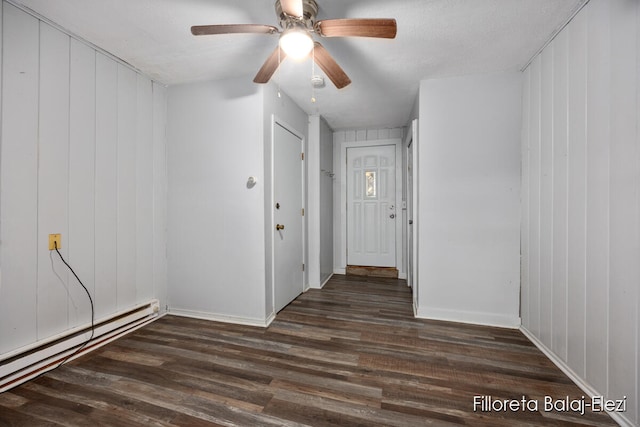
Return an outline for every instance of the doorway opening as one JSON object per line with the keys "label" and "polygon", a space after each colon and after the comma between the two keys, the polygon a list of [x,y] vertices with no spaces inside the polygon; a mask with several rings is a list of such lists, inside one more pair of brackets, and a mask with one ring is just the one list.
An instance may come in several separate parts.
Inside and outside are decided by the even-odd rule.
{"label": "doorway opening", "polygon": [[404,279],[403,254],[404,250],[403,237],[403,227],[404,205],[402,197],[402,155],[400,138],[391,140],[360,141],[343,144],[341,152],[342,163],[341,170],[342,181],[341,190],[341,219],[344,274],[351,275],[394,278]]}

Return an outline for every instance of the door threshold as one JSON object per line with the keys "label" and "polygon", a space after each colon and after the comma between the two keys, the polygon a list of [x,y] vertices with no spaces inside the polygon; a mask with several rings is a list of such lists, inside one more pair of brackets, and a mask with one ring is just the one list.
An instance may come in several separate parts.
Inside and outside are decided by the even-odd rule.
{"label": "door threshold", "polygon": [[398,278],[398,269],[394,267],[387,267],[365,266],[360,266],[348,265],[346,269],[346,275],[366,276],[388,278]]}

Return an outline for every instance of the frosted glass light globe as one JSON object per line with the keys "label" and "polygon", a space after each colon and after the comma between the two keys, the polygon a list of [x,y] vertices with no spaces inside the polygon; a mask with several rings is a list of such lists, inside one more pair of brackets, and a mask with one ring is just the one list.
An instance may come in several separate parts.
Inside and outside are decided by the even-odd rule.
{"label": "frosted glass light globe", "polygon": [[312,39],[307,31],[297,28],[292,28],[284,31],[280,37],[279,43],[281,48],[288,56],[295,60],[300,60],[306,57],[310,53],[313,48],[314,44]]}

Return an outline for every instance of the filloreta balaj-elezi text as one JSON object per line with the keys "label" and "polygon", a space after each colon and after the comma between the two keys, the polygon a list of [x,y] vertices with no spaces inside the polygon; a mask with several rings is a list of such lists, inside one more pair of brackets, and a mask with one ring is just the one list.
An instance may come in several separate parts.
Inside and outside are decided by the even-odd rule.
{"label": "filloreta balaj-elezi text", "polygon": [[588,411],[593,412],[626,412],[627,396],[617,400],[606,399],[602,396],[583,397],[576,399],[572,399],[568,397],[561,399],[555,399],[550,396],[545,396],[542,401],[535,399],[530,399],[523,395],[521,399],[496,399],[491,396],[483,395],[474,396],[473,407],[474,412],[515,412],[520,411],[537,412],[541,411],[548,412],[571,412],[583,415]]}

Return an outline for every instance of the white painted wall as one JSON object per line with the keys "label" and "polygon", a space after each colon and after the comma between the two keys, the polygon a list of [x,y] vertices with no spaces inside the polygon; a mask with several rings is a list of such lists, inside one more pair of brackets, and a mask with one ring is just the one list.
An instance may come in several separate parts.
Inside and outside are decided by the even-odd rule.
{"label": "white painted wall", "polygon": [[320,185],[321,181],[320,168],[320,128],[321,116],[312,114],[309,118],[309,140],[306,154],[308,203],[306,213],[309,233],[308,258],[307,264],[309,281],[309,287],[314,288],[320,288],[320,238],[321,234],[320,229]]}
{"label": "white painted wall", "polygon": [[[262,123],[262,94],[256,86],[248,83],[246,77],[230,80],[173,86],[168,89],[168,127],[168,272],[170,311],[190,315],[259,324],[264,324],[265,316],[264,167],[264,155]],[[257,177],[257,186],[248,189],[247,181],[250,176]]]}
{"label": "white painted wall", "polygon": [[520,175],[521,73],[488,74],[422,81],[420,87],[419,118],[419,211],[417,220],[419,245],[419,296],[417,312],[418,317],[515,327],[519,326],[519,232]]}
{"label": "white painted wall", "polygon": [[[345,274],[347,262],[346,249],[346,224],[347,220],[345,211],[346,201],[346,181],[342,174],[343,164],[347,161],[342,156],[343,148],[346,144],[372,142],[393,139],[403,139],[404,133],[404,128],[382,128],[380,129],[364,129],[342,130],[333,133],[333,170],[334,174],[333,201],[333,239],[334,243],[333,256],[333,272],[337,274]],[[405,264],[401,256],[397,266],[400,276],[405,276]],[[402,253],[404,236],[397,235],[399,252]],[[402,221],[406,212],[402,210],[403,214]],[[400,199],[396,205],[400,206]]]}
{"label": "white painted wall", "polygon": [[309,285],[313,288],[321,288],[333,273],[333,132],[324,119],[318,115],[309,116],[309,143],[307,155],[308,177],[308,191],[309,197],[308,204],[309,242],[308,252],[309,278]]}
{"label": "white painted wall", "polygon": [[640,67],[640,6],[636,0],[592,0],[524,72],[523,154],[522,283],[522,309],[523,329],[587,390],[616,399],[627,397],[627,412],[622,415],[629,424],[638,425],[639,378],[640,242]]}
{"label": "white painted wall", "polygon": [[320,286],[327,282],[333,274],[333,253],[334,249],[333,238],[334,223],[333,222],[333,197],[335,173],[333,167],[333,131],[322,117],[319,124],[320,132],[320,147],[319,145],[320,169],[319,173],[320,179],[320,204],[319,208],[320,224]]}
{"label": "white painted wall", "polygon": [[[274,85],[257,86],[244,76],[239,78],[174,86],[168,88],[168,168],[169,178],[168,201],[168,266],[170,311],[174,313],[218,320],[266,326],[273,314],[273,295],[271,257],[271,182],[272,115],[290,125],[307,139],[308,116],[283,93],[279,98]],[[256,177],[258,184],[251,188],[246,185],[250,176]]]}
{"label": "white painted wall", "polygon": [[113,59],[7,3],[2,3],[2,102],[0,212],[0,264],[2,268],[0,291],[0,354],[15,350],[90,322],[90,306],[85,293],[54,252],[48,251],[48,234],[62,233],[62,253],[89,289],[95,302],[96,320],[156,297],[166,303],[164,215],[166,170],[164,166],[164,88]]}

